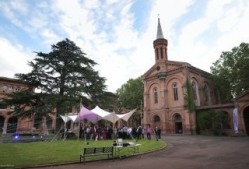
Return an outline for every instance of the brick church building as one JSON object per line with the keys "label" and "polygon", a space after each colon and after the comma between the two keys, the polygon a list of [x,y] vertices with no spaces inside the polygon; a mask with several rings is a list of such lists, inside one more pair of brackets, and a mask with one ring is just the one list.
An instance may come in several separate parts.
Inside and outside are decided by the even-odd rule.
{"label": "brick church building", "polygon": [[[196,130],[196,112],[189,112],[186,100],[187,90],[186,81],[189,81],[192,86],[193,96],[194,102],[197,109],[221,109],[225,111],[229,117],[231,126],[233,126],[232,121],[232,112],[235,106],[234,103],[226,105],[219,105],[218,95],[213,82],[210,78],[211,74],[207,72],[195,67],[190,64],[185,62],[173,61],[168,59],[168,50],[167,52],[168,41],[164,37],[160,23],[160,19],[158,19],[157,33],[156,38],[153,43],[155,63],[148,71],[144,73],[142,77],[144,84],[144,106],[142,124],[146,126],[150,125],[152,127],[160,127],[163,134],[194,134]],[[243,110],[238,110],[241,115],[239,120],[240,124],[240,131],[245,132],[248,125],[241,123],[249,120],[243,120]],[[249,100],[245,103],[244,108],[249,107]],[[247,108],[247,112],[245,113],[247,118],[249,113]]]}

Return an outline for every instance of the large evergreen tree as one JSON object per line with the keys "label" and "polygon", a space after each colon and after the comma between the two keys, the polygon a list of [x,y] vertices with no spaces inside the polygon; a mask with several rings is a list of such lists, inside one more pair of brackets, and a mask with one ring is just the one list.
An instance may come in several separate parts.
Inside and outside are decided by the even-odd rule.
{"label": "large evergreen tree", "polygon": [[244,91],[249,89],[249,79],[248,81],[249,75],[249,44],[247,43],[241,43],[238,47],[234,47],[231,51],[222,52],[221,56],[220,56],[219,60],[216,61],[211,68],[211,72],[214,76],[213,77],[216,83],[219,88],[221,101],[224,103],[225,102],[230,102],[232,98],[232,96],[235,97],[240,94]]}
{"label": "large evergreen tree", "polygon": [[[58,114],[64,114],[71,111],[73,106],[78,105],[80,100],[82,100],[84,105],[90,104],[93,102],[100,102],[97,98],[105,94],[105,79],[99,76],[98,72],[93,69],[93,66],[97,63],[86,57],[86,54],[73,42],[68,39],[66,39],[52,46],[52,51],[48,53],[37,52],[37,57],[28,64],[32,67],[32,72],[25,74],[16,74],[16,77],[28,87],[26,89],[19,92],[11,93],[6,101],[9,105],[13,105],[14,109],[13,113],[17,116],[32,116],[34,113],[39,116],[43,116],[56,110]],[[35,90],[39,92],[34,92]]]}

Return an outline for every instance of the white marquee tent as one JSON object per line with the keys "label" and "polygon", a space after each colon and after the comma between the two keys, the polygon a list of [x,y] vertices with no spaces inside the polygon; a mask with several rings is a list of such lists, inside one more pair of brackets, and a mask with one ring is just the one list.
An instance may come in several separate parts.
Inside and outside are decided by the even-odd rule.
{"label": "white marquee tent", "polygon": [[136,110],[137,109],[134,109],[127,113],[123,114],[117,114],[114,112],[108,112],[102,109],[98,106],[97,106],[93,109],[92,110],[88,110],[88,109],[82,106],[78,115],[65,115],[67,116],[60,115],[63,120],[65,123],[71,120],[74,122],[80,120],[86,119],[92,122],[93,123],[95,123],[100,120],[103,119],[111,122],[114,123],[120,119],[123,119],[124,121],[128,121],[129,119],[133,114]]}

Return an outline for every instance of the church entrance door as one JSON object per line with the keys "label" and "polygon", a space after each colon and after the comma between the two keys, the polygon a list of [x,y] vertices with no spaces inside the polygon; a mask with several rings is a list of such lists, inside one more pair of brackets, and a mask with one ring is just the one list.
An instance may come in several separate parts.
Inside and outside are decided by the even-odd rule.
{"label": "church entrance door", "polygon": [[245,130],[246,134],[249,135],[249,107],[245,108],[245,109],[243,113],[244,118]]}
{"label": "church entrance door", "polygon": [[175,133],[178,134],[182,134],[183,133],[182,124],[182,118],[180,114],[176,113],[174,116],[175,126]]}
{"label": "church entrance door", "polygon": [[176,134],[182,134],[182,122],[175,122],[175,130]]}

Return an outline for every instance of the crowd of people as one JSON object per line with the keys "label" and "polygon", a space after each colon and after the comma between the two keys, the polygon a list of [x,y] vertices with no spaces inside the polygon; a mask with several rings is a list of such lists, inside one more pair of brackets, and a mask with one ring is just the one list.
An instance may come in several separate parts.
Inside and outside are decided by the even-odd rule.
{"label": "crowd of people", "polygon": [[109,139],[116,139],[120,138],[125,139],[134,139],[138,140],[145,139],[151,140],[153,134],[155,136],[156,140],[159,140],[161,137],[161,130],[159,127],[151,128],[150,124],[144,127],[140,126],[136,127],[131,127],[125,126],[121,128],[114,127],[114,128],[110,126],[104,127],[100,127],[96,125],[88,125],[85,127],[80,126],[80,136],[78,137],[83,138],[89,140]]}

